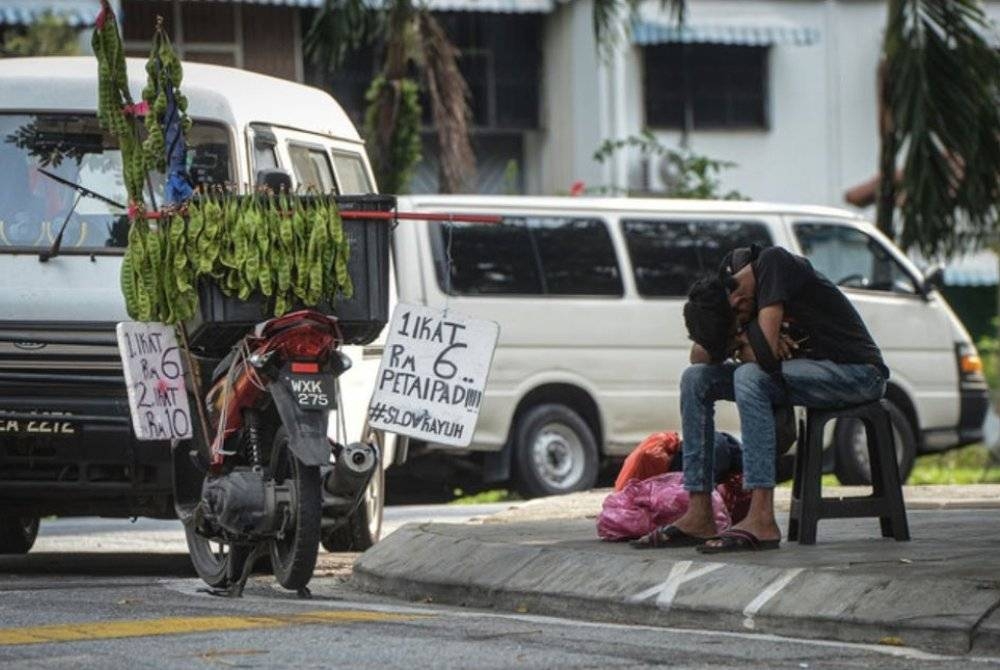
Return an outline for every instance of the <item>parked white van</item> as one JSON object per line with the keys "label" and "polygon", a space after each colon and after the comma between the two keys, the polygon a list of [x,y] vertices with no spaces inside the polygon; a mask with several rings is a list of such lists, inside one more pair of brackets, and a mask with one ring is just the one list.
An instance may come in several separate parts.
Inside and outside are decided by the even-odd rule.
{"label": "parked white van", "polygon": [[[752,243],[782,246],[805,256],[852,299],[882,349],[891,374],[887,391],[903,475],[908,475],[916,455],[979,441],[988,395],[976,351],[967,332],[933,285],[890,241],[857,215],[836,209],[733,201],[687,201],[644,199],[447,196],[412,196],[398,199],[400,210],[503,215],[503,224],[402,222],[395,232],[394,255],[400,300],[449,309],[500,323],[500,336],[473,444],[488,481],[512,479],[526,495],[561,493],[592,486],[602,458],[624,456],[650,432],[680,429],[679,381],[691,348],[681,315],[687,289],[698,276],[715,273],[725,251]],[[862,483],[869,475],[861,425],[844,424],[833,432],[830,464],[843,483]],[[718,405],[718,429],[738,431],[738,420],[730,402]],[[433,450],[441,446],[413,444],[410,450]]]}
{"label": "parked white van", "polygon": [[[94,198],[76,200],[75,190],[44,175],[39,167],[121,204],[127,202],[116,140],[100,129],[97,119],[97,62],[92,58],[0,59],[0,305],[0,554],[30,550],[41,517],[82,515],[174,517],[176,499],[199,492],[176,490],[171,476],[193,466],[183,448],[172,453],[166,442],[138,442],[133,438],[115,332],[115,322],[128,320],[119,284],[119,270],[127,237],[126,211]],[[193,124],[189,137],[189,171],[196,184],[235,184],[250,189],[261,170],[282,169],[290,173],[295,187],[345,195],[374,193],[376,188],[364,146],[354,126],[336,100],[318,89],[231,68],[186,63],[183,83]],[[378,539],[382,520],[382,472],[372,480],[365,503],[330,543],[333,548],[363,547]],[[136,100],[146,81],[143,60],[128,60],[130,87]],[[363,410],[348,417],[348,441],[360,440],[365,418]],[[66,227],[58,254],[46,258],[63,223]],[[385,463],[394,461],[394,441],[384,442]],[[348,355],[361,359],[360,346]]]}

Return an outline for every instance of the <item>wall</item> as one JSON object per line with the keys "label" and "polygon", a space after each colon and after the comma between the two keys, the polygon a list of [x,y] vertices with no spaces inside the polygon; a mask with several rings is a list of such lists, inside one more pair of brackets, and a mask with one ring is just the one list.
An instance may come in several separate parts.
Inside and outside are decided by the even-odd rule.
{"label": "wall", "polygon": [[570,3],[559,3],[553,13],[547,17],[543,50],[543,82],[541,120],[542,131],[537,145],[540,156],[540,179],[532,184],[540,186],[536,192],[548,194],[567,193],[574,181],[581,180],[589,185],[601,183],[606,180],[605,170],[591,159],[602,135],[600,126],[608,120],[598,107],[606,100],[600,89],[599,65],[591,24],[592,0],[576,0]]}

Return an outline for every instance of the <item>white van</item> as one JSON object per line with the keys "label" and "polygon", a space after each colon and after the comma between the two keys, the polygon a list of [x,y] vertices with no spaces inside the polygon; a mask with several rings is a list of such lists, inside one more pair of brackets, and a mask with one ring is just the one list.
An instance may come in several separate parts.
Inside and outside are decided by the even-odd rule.
{"label": "white van", "polygon": [[[679,381],[691,348],[681,316],[687,289],[698,276],[715,273],[725,251],[752,243],[779,245],[808,258],[819,271],[841,286],[862,314],[891,369],[888,391],[903,475],[907,475],[917,454],[956,447],[979,440],[988,399],[977,353],[964,327],[932,284],[890,241],[857,215],[836,209],[733,201],[686,201],[649,199],[444,196],[400,197],[399,210],[503,215],[503,224],[401,222],[395,233],[394,250],[399,300],[441,307],[500,322],[500,336],[472,448],[479,451],[487,482],[512,479],[528,495],[559,493],[592,486],[602,458],[624,456],[649,433],[680,428]],[[870,476],[860,425],[843,425],[834,430],[831,465],[843,483],[861,483]],[[721,403],[717,415],[720,430],[739,431],[733,404]],[[439,447],[413,443],[410,450]]]}
{"label": "white van", "polygon": [[[92,58],[0,59],[0,305],[0,553],[28,551],[40,517],[84,515],[174,517],[173,471],[190,465],[179,448],[180,463],[172,463],[169,444],[134,440],[114,330],[116,322],[128,320],[119,286],[119,270],[127,236],[126,212],[87,196],[74,205],[75,191],[40,172],[39,167],[119,203],[126,203],[120,153],[114,140],[97,123],[97,62]],[[333,98],[317,89],[232,68],[186,63],[183,83],[193,124],[189,137],[189,173],[200,184],[232,184],[251,189],[260,170],[280,168],[291,174],[294,186],[347,195],[377,191],[363,144],[348,116]],[[375,478],[344,542],[358,547],[377,540],[381,529],[383,473]],[[130,87],[136,100],[146,81],[143,60],[128,60]],[[349,440],[360,440],[365,418],[363,411],[347,416]],[[41,262],[63,222],[67,223],[58,255]],[[387,442],[385,463],[394,461],[394,442]],[[360,346],[348,353],[360,361]]]}

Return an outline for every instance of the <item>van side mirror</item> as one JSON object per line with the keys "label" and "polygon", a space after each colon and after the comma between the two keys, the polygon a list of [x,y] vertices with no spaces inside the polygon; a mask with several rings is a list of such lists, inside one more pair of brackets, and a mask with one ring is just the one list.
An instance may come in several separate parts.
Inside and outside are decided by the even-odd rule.
{"label": "van side mirror", "polygon": [[944,284],[944,266],[938,263],[929,267],[924,274],[922,290],[924,294],[929,294],[932,290],[942,288]]}
{"label": "van side mirror", "polygon": [[292,192],[292,182],[290,174],[284,170],[273,168],[263,169],[258,171],[256,177],[256,184],[257,188],[267,189],[276,194],[283,192]]}

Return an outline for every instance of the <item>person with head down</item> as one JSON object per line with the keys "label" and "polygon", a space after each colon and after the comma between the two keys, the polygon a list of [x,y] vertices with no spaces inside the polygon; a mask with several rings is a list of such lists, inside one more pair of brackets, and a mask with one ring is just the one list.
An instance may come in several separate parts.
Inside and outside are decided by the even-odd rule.
{"label": "person with head down", "polygon": [[[717,277],[699,280],[691,287],[683,313],[692,343],[689,366],[682,375],[680,388],[683,441],[684,485],[691,495],[688,510],[672,524],[658,528],[634,544],[641,547],[697,546],[701,553],[778,549],[782,534],[775,519],[773,499],[777,439],[774,406],[841,407],[878,400],[884,393],[889,372],[879,349],[855,308],[841,291],[805,259],[776,246],[762,250],[756,246],[734,249],[725,257]],[[715,528],[710,496],[714,485],[714,403],[720,400],[735,401],[742,431],[744,488],[751,490],[751,504],[747,516],[728,530]]]}

